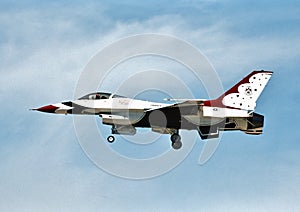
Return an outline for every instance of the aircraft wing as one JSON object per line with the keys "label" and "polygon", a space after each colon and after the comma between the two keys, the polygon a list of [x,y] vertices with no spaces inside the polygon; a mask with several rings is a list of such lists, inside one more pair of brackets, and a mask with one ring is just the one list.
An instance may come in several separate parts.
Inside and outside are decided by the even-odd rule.
{"label": "aircraft wing", "polygon": [[180,103],[176,103],[171,105],[159,108],[149,110],[145,111],[145,117],[150,121],[151,125],[152,126],[169,128],[178,129],[182,128],[182,127],[190,129],[195,129],[196,126],[192,123],[183,117],[186,115],[196,115],[199,113],[199,109],[200,107],[203,103],[203,101],[191,100],[187,101],[185,101]]}
{"label": "aircraft wing", "polygon": [[144,112],[148,113],[157,110],[164,112],[170,111],[179,110],[182,112],[186,111],[185,112],[184,114],[186,114],[188,111],[190,115],[191,111],[191,109],[195,108],[199,109],[199,106],[202,106],[205,100],[188,100],[186,101],[182,101],[184,102],[177,103],[163,107],[154,109],[147,110]]}

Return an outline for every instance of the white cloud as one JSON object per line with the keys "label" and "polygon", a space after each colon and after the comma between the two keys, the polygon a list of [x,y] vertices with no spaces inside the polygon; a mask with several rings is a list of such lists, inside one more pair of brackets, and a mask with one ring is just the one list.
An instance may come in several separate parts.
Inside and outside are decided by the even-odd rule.
{"label": "white cloud", "polygon": [[[41,87],[40,83],[35,85],[34,79],[45,82],[52,92],[60,93],[67,88],[69,93],[74,87],[75,81],[89,58],[106,45],[122,37],[135,34],[151,32],[173,35],[186,40],[204,52],[220,74],[224,73],[231,78],[229,73],[248,72],[255,68],[273,68],[279,61],[287,63],[299,56],[298,50],[299,40],[297,36],[284,40],[279,37],[242,38],[229,31],[230,25],[224,22],[217,22],[211,26],[202,28],[189,26],[185,19],[179,15],[165,15],[152,17],[144,21],[134,21],[130,22],[114,21],[103,15],[101,9],[101,5],[97,5],[92,9],[95,5],[91,4],[83,8],[73,7],[62,10],[57,8],[37,10],[5,12],[0,15],[1,25],[5,30],[6,42],[1,45],[0,53],[4,56],[4,66],[0,70],[6,77],[2,78],[1,91],[14,89],[19,91],[27,86],[33,90]],[[97,27],[89,34],[85,30],[91,18]],[[4,82],[18,80],[18,86]],[[92,13],[87,16],[86,10]],[[103,27],[108,30],[102,31]]]}

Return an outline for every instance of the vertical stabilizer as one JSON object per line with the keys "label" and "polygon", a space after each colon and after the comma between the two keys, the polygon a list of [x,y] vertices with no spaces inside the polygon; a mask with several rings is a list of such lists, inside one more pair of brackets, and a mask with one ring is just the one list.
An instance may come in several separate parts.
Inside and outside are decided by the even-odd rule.
{"label": "vertical stabilizer", "polygon": [[270,79],[273,73],[274,72],[268,71],[254,71],[251,73],[218,98],[216,100],[212,100],[210,103],[212,106],[217,104],[227,107],[245,110],[254,111],[256,106],[256,102],[259,97]]}

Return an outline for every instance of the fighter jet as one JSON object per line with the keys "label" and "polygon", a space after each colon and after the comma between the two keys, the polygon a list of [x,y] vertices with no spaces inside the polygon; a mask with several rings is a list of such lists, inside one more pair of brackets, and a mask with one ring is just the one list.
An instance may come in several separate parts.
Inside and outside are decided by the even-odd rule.
{"label": "fighter jet", "polygon": [[88,94],[76,100],[53,104],[34,109],[35,110],[48,113],[62,114],[96,115],[102,117],[102,123],[106,125],[111,125],[111,133],[106,140],[112,144],[115,140],[114,134],[132,135],[136,134],[136,128],[151,128],[152,131],[163,134],[170,134],[171,146],[176,150],[181,148],[182,144],[179,130],[197,130],[202,139],[218,138],[220,131],[229,131],[238,130],[247,134],[256,135],[263,134],[264,116],[254,112],[256,105],[258,99],[274,72],[261,70],[263,71],[254,71],[216,99],[211,100],[199,99],[166,99],[169,103],[152,102],[129,98],[112,93],[100,92],[96,92]]}

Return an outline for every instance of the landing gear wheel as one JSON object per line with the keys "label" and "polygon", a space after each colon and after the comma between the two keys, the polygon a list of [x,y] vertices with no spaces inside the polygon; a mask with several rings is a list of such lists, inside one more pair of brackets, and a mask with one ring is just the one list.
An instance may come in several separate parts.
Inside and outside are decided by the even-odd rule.
{"label": "landing gear wheel", "polygon": [[175,141],[177,142],[172,142],[172,148],[176,150],[180,149],[182,146],[182,142],[180,141]]}
{"label": "landing gear wheel", "polygon": [[108,135],[107,140],[109,143],[113,143],[115,140],[114,136],[109,136]]}
{"label": "landing gear wheel", "polygon": [[181,139],[181,136],[180,135],[175,133],[175,134],[172,135],[171,138],[172,143],[178,142],[179,141],[180,143]]}
{"label": "landing gear wheel", "polygon": [[172,148],[176,150],[180,149],[182,147],[181,136],[179,134],[175,133],[171,136],[172,146]]}

